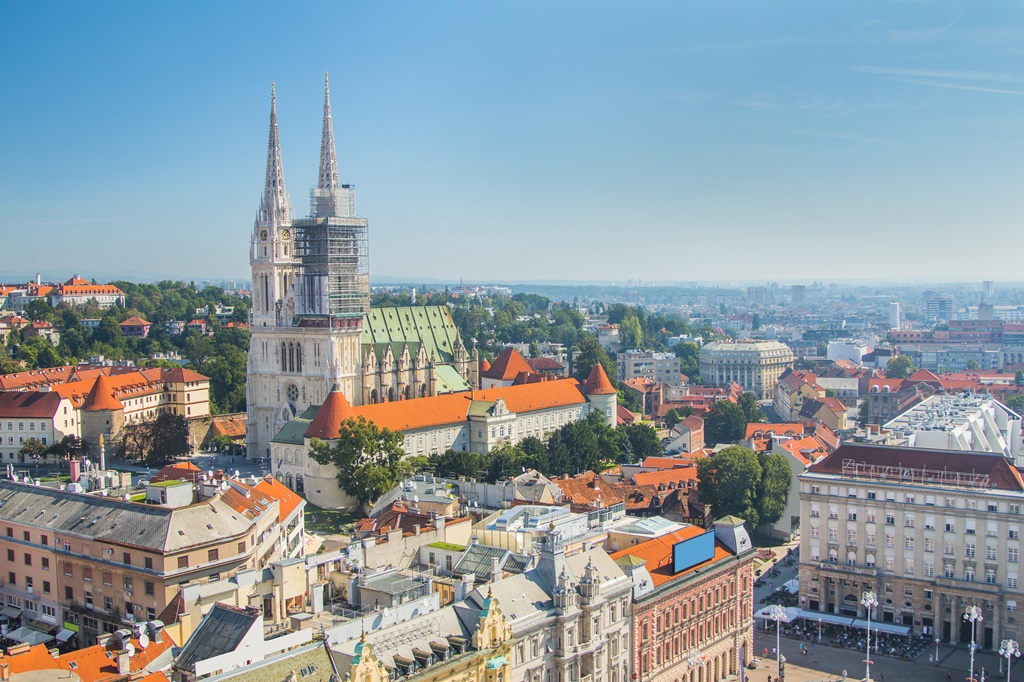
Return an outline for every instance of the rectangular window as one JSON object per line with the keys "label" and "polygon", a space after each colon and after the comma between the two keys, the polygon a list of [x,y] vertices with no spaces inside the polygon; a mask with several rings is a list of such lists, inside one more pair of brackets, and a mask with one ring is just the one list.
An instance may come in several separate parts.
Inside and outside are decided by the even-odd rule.
{"label": "rectangular window", "polygon": [[109,612],[113,610],[113,601],[111,597],[105,595],[104,600],[104,609]]}
{"label": "rectangular window", "polygon": [[1007,575],[1007,588],[1012,589],[1017,589],[1018,585],[1018,574],[1014,572],[1009,572]]}
{"label": "rectangular window", "polygon": [[25,555],[24,553],[24,563],[27,567],[32,565],[32,558],[31,554],[26,553]]}
{"label": "rectangular window", "polygon": [[51,592],[51,583],[48,581],[43,581],[43,593],[46,594],[50,594]]}
{"label": "rectangular window", "polygon": [[924,577],[934,577],[934,562],[930,562],[926,561],[924,564]]}
{"label": "rectangular window", "polygon": [[64,571],[64,575],[69,577],[73,576],[73,568],[71,562],[63,561]]}
{"label": "rectangular window", "polygon": [[102,572],[102,577],[103,585],[108,586],[112,585],[112,572]]}
{"label": "rectangular window", "polygon": [[243,540],[243,542],[239,542],[238,545],[237,550],[239,554],[245,553],[246,549],[246,544]]}
{"label": "rectangular window", "polygon": [[1018,548],[1008,548],[1008,562],[1014,563],[1018,563],[1018,556],[1019,552]]}
{"label": "rectangular window", "polygon": [[212,549],[208,550],[208,561],[217,561],[219,558],[219,551],[216,547]]}
{"label": "rectangular window", "polygon": [[144,567],[147,569],[153,569],[153,559],[150,557],[145,557],[144,560]]}
{"label": "rectangular window", "polygon": [[183,568],[187,568],[189,565],[187,554],[186,556],[180,556],[177,560],[177,564],[179,569]]}
{"label": "rectangular window", "polygon": [[913,550],[915,545],[915,536],[905,536],[905,549]]}
{"label": "rectangular window", "polygon": [[965,558],[975,558],[976,547],[974,543],[965,543]]}
{"label": "rectangular window", "polygon": [[49,558],[47,557],[41,557],[41,566],[43,570],[48,571],[49,571],[50,567]]}
{"label": "rectangular window", "polygon": [[895,572],[895,559],[891,557],[886,557],[884,567],[885,565],[885,571],[890,572]]}
{"label": "rectangular window", "polygon": [[23,538],[25,542],[31,542],[31,536],[29,531],[23,531]]}
{"label": "rectangular window", "polygon": [[155,584],[151,581],[145,581],[144,586],[146,596],[155,596]]}
{"label": "rectangular window", "polygon": [[123,576],[123,588],[125,591],[129,591],[133,590],[133,579],[128,576]]}
{"label": "rectangular window", "polygon": [[924,538],[924,550],[927,552],[935,552],[935,538]]}
{"label": "rectangular window", "polygon": [[905,527],[911,528],[915,527],[916,519],[913,514],[906,514],[904,519],[905,523],[904,522]]}
{"label": "rectangular window", "polygon": [[131,565],[131,557],[130,553],[126,552],[123,553],[122,563],[126,564],[127,565]]}
{"label": "rectangular window", "polygon": [[915,566],[913,558],[905,558],[904,563],[904,573],[908,575],[913,575]]}
{"label": "rectangular window", "polygon": [[83,567],[83,576],[84,580],[88,581],[92,581],[92,567]]}
{"label": "rectangular window", "polygon": [[72,587],[66,585],[65,590],[65,599],[69,601],[74,601],[74,591]]}

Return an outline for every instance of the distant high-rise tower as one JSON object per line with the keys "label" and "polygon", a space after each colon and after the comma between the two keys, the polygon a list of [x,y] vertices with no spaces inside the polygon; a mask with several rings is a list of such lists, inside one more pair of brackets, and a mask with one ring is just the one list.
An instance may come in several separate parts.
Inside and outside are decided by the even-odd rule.
{"label": "distant high-rise tower", "polygon": [[991,299],[994,295],[994,283],[992,280],[988,280],[982,282],[982,294],[985,299]]}
{"label": "distant high-rise tower", "polygon": [[897,301],[892,301],[889,305],[889,327],[894,330],[899,330],[901,322],[900,319],[900,303]]}

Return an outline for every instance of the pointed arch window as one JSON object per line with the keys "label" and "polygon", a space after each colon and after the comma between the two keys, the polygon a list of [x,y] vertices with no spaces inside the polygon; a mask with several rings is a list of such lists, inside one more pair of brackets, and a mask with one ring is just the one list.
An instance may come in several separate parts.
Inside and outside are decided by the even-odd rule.
{"label": "pointed arch window", "polygon": [[302,373],[302,348],[301,343],[296,344],[296,371]]}
{"label": "pointed arch window", "polygon": [[294,346],[291,342],[288,345],[288,371],[295,372],[295,359]]}
{"label": "pointed arch window", "polygon": [[282,372],[287,372],[287,348],[285,342],[281,342],[281,368]]}

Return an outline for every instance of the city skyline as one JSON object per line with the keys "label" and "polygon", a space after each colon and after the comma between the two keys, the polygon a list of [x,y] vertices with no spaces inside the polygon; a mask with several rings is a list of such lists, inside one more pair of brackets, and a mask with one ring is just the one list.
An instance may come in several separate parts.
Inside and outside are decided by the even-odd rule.
{"label": "city skyline", "polygon": [[[190,5],[184,13],[131,5],[49,8],[45,50],[33,34],[45,11],[32,6],[10,7],[1,66],[11,103],[0,115],[9,134],[0,179],[9,247],[20,255],[17,269],[127,271],[245,279],[248,242],[264,172],[271,81],[276,82],[285,173],[292,205],[301,216],[317,176],[323,71],[331,71],[340,176],[359,189],[358,213],[369,219],[371,271],[376,277],[414,280],[713,281],[933,279],[1014,279],[1013,267],[992,266],[992,247],[1010,253],[1024,246],[1019,194],[1024,75],[1008,67],[1023,53],[1024,9],[902,3],[831,7],[795,2],[769,8],[747,3],[741,13],[657,3],[625,16],[612,5],[309,7],[256,6],[243,16],[228,6]],[[889,257],[868,257],[872,245]]]}

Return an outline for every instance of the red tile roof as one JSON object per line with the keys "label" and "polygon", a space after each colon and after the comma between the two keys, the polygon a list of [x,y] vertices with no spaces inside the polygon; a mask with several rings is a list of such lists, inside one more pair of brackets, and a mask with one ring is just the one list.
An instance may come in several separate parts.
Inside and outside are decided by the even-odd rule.
{"label": "red tile roof", "polygon": [[673,483],[688,486],[697,482],[697,467],[695,462],[690,459],[687,466],[679,468],[666,469],[661,471],[637,473],[633,477],[634,482],[639,486],[654,486],[667,485]]}
{"label": "red tile roof", "polygon": [[656,468],[660,470],[667,469],[671,469],[688,466],[692,465],[693,461],[687,458],[675,457],[652,456],[647,458],[642,462],[641,466],[645,468]]}
{"label": "red tile roof", "polygon": [[[101,645],[96,645],[61,655],[56,661],[58,667],[77,675],[82,682],[97,682],[104,680],[119,678],[116,654],[109,655],[113,650]],[[136,653],[129,658],[130,673],[142,671],[151,665],[162,655],[176,645],[165,630],[159,642],[149,641],[146,647],[141,647],[138,639],[130,639]],[[146,680],[151,677],[140,678]]]}
{"label": "red tile roof", "polygon": [[485,358],[480,360],[479,369],[481,373],[487,373],[491,368],[491,363]]}
{"label": "red tile roof", "polygon": [[114,395],[114,386],[111,378],[101,373],[94,383],[85,401],[82,406],[82,410],[89,411],[118,410],[124,409],[121,403]]}
{"label": "red tile roof", "polygon": [[513,347],[509,346],[504,349],[494,361],[491,366],[487,371],[482,373],[486,378],[504,381],[513,381],[519,373],[523,372],[532,373],[533,370],[520,353]]}
{"label": "red tile roof", "polygon": [[279,504],[280,521],[283,523],[288,519],[297,508],[304,504],[304,500],[298,495],[272,476],[268,474],[255,486],[255,490],[271,498],[278,500]]}
{"label": "red tile roof", "polygon": [[62,399],[59,394],[52,392],[26,391],[2,391],[0,395],[0,417],[17,417],[41,419],[52,419],[57,413]]}
{"label": "red tile roof", "polygon": [[151,326],[151,323],[143,319],[136,316],[134,316],[127,319],[123,322],[121,322],[119,326],[126,327]]}
{"label": "red tile roof", "polygon": [[587,395],[608,395],[616,393],[602,365],[598,363],[593,366],[589,375],[584,384],[584,390]]}
{"label": "red tile roof", "polygon": [[340,436],[340,424],[354,415],[351,406],[340,389],[334,388],[328,395],[305,433],[306,438],[318,438],[326,440],[336,439]]}

